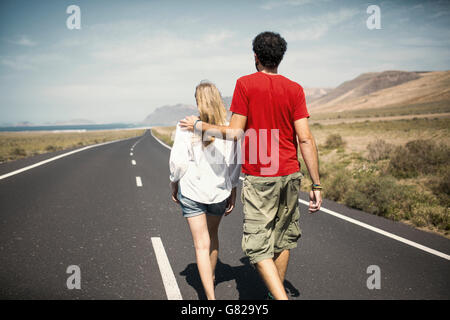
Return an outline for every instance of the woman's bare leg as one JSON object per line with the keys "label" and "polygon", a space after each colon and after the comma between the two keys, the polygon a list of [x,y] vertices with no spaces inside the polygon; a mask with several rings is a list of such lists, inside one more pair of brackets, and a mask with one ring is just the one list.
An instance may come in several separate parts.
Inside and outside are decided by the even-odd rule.
{"label": "woman's bare leg", "polygon": [[210,238],[210,260],[212,271],[213,279],[215,279],[215,269],[217,264],[219,248],[218,230],[221,219],[222,216],[218,216],[206,215],[207,220],[207,224]]}
{"label": "woman's bare leg", "polygon": [[202,214],[197,216],[186,218],[191,231],[193,239],[196,255],[196,259],[199,272],[202,283],[208,300],[215,300],[214,289],[213,277],[213,273],[210,260],[210,240],[207,223],[206,214]]}

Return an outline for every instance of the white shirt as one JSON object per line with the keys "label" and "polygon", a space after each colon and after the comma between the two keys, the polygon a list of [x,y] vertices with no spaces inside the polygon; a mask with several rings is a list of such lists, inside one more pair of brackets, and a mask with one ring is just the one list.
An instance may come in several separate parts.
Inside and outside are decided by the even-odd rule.
{"label": "white shirt", "polygon": [[220,202],[228,198],[231,192],[232,188],[238,185],[241,166],[241,148],[240,143],[233,141],[216,138],[212,143],[205,147],[203,144],[199,135],[183,129],[177,124],[174,142],[170,156],[170,180],[173,182],[179,181],[179,186],[181,194],[186,197],[198,202],[208,204]]}

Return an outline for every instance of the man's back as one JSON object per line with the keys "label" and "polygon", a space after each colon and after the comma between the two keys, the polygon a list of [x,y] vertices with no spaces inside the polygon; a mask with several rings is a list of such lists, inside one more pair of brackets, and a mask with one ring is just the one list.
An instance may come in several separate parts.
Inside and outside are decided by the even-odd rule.
{"label": "man's back", "polygon": [[[299,171],[299,163],[297,159],[297,140],[293,121],[309,116],[306,107],[304,92],[300,85],[281,75],[257,72],[238,79],[236,85],[231,106],[231,112],[247,116],[245,154],[244,162],[242,169],[244,173],[257,176],[284,176]],[[274,161],[278,161],[275,170],[266,170],[274,166]],[[267,163],[266,156],[271,158],[272,163]],[[257,148],[254,148],[257,141]]]}

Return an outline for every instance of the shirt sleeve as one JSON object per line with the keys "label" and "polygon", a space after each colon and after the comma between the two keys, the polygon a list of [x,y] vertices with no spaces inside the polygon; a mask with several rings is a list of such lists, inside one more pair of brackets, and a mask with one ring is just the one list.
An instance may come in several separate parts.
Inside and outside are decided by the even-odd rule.
{"label": "shirt sleeve", "polygon": [[188,131],[183,131],[179,125],[177,125],[175,134],[174,143],[171,150],[169,163],[170,171],[170,181],[175,182],[179,181],[187,171],[189,160],[189,152],[188,147],[189,143],[187,135]]}
{"label": "shirt sleeve", "polygon": [[231,105],[230,110],[231,112],[243,115],[244,116],[248,116],[248,98],[246,90],[244,86],[240,80],[238,79],[236,83]]}
{"label": "shirt sleeve", "polygon": [[239,180],[241,169],[241,142],[239,139],[238,141],[234,141],[230,142],[230,147],[227,166],[228,166],[228,172],[232,186],[233,188],[237,186],[239,182]]}
{"label": "shirt sleeve", "polygon": [[307,110],[305,96],[303,89],[300,86],[298,94],[294,102],[293,114],[294,116],[294,121],[307,117],[309,118],[310,116]]}

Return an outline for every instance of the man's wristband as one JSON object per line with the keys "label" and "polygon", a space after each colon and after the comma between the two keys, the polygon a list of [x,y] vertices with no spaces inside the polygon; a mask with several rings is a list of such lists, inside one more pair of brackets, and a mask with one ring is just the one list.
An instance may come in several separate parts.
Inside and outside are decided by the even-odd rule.
{"label": "man's wristband", "polygon": [[322,188],[320,184],[312,184],[312,190],[322,190]]}

